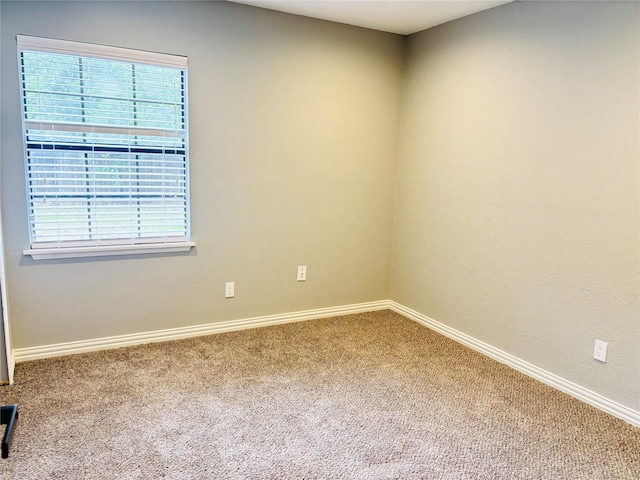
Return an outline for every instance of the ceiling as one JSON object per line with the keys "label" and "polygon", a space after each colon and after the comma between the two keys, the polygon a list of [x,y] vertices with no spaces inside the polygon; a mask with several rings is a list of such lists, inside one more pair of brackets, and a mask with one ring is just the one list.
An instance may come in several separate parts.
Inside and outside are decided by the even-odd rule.
{"label": "ceiling", "polygon": [[310,17],[399,34],[408,35],[443,23],[510,2],[512,0],[228,0],[234,2]]}

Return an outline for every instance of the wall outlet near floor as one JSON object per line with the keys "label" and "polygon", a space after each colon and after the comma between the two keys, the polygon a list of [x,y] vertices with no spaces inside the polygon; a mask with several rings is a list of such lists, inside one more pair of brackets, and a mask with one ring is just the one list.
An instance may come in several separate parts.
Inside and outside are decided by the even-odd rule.
{"label": "wall outlet near floor", "polygon": [[298,266],[297,275],[297,281],[306,281],[306,275],[307,267],[305,266]]}
{"label": "wall outlet near floor", "polygon": [[234,282],[226,282],[225,287],[225,298],[233,298],[234,296],[235,285]]}
{"label": "wall outlet near floor", "polygon": [[595,344],[593,358],[597,360],[602,362],[606,362],[607,354],[608,343],[600,340],[595,340]]}

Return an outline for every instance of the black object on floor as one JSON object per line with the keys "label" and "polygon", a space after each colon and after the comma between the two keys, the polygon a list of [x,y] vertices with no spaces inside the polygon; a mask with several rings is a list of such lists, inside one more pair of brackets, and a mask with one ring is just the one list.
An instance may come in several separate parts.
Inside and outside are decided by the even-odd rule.
{"label": "black object on floor", "polygon": [[9,456],[9,446],[11,442],[13,431],[18,415],[18,406],[15,404],[0,407],[0,424],[7,425],[2,441],[1,447],[3,460]]}

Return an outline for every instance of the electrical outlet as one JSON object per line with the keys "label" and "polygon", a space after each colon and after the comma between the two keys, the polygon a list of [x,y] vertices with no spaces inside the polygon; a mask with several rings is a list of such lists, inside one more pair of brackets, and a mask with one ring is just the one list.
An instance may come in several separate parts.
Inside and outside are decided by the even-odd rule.
{"label": "electrical outlet", "polygon": [[233,298],[234,296],[235,285],[234,282],[226,282],[225,287],[225,298]]}
{"label": "electrical outlet", "polygon": [[307,267],[305,266],[298,266],[297,277],[297,281],[301,282],[302,281],[306,281],[306,275]]}
{"label": "electrical outlet", "polygon": [[608,343],[600,340],[595,340],[595,344],[593,358],[597,360],[602,362],[606,362],[607,355],[607,351]]}

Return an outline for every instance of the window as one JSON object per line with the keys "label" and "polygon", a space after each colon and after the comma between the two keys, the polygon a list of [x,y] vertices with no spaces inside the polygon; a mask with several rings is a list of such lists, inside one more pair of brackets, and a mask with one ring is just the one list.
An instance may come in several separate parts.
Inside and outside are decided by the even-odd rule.
{"label": "window", "polygon": [[189,239],[189,195],[187,109],[187,66],[185,57],[19,35],[18,44],[30,236],[30,249],[24,252],[36,259],[133,253],[185,251],[194,245]]}

